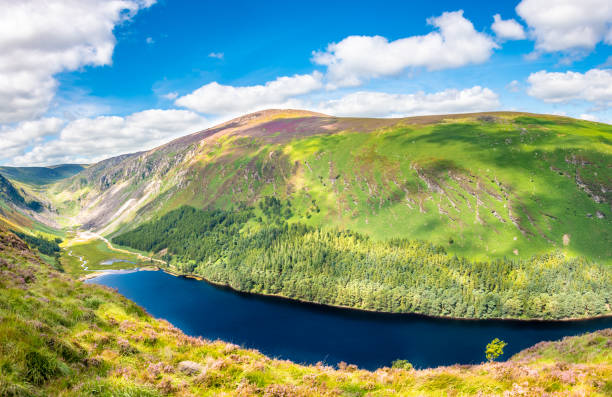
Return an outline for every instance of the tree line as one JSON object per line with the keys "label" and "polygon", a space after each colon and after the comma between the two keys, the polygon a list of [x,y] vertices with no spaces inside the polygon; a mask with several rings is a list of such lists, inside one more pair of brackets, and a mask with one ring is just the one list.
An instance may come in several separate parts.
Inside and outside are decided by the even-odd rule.
{"label": "tree line", "polygon": [[412,312],[430,315],[466,318],[537,318],[554,319],[587,317],[610,313],[612,297],[612,272],[609,267],[580,258],[569,258],[558,252],[523,260],[515,259],[498,259],[487,261],[475,261],[447,254],[443,248],[426,242],[403,239],[379,241],[349,230],[326,229],[280,220],[290,206],[275,199],[264,200],[256,207],[233,210],[201,210],[185,206],[114,238],[112,242],[155,253],[167,248],[168,269],[176,272],[201,276],[210,281],[225,284],[242,291],[277,295],[319,303],[386,312]]}

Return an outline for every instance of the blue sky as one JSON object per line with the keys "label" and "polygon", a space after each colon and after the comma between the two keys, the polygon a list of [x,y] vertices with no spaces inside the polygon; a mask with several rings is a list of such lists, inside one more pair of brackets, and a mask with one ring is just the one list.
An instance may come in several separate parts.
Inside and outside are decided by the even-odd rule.
{"label": "blue sky", "polygon": [[89,162],[132,151],[146,149],[247,112],[270,107],[299,107],[337,115],[388,117],[490,110],[513,110],[560,114],[612,123],[612,6],[608,0],[531,0],[494,2],[474,1],[451,2],[365,1],[254,2],[238,1],[215,2],[132,0],[68,0],[53,2],[26,0],[22,4],[6,3],[0,25],[5,26],[0,39],[0,164],[35,165],[69,162]]}

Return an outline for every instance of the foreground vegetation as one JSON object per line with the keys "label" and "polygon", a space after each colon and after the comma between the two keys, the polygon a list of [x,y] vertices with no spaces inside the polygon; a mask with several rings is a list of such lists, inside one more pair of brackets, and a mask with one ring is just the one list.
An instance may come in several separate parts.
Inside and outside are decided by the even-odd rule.
{"label": "foreground vegetation", "polygon": [[470,318],[534,318],[555,319],[593,317],[612,313],[612,267],[591,262],[581,258],[570,258],[560,253],[539,256],[526,260],[504,258],[488,261],[475,261],[448,255],[442,247],[423,242],[404,239],[378,241],[347,230],[323,229],[285,221],[292,216],[291,203],[267,197],[255,208],[245,207],[232,211],[215,210],[205,211],[185,206],[114,238],[112,242],[150,252],[163,252],[170,271],[185,274],[194,274],[241,291],[277,295],[319,303],[386,312],[412,312],[438,316]]}
{"label": "foreground vegetation", "polygon": [[240,396],[293,396],[490,395],[518,396],[537,395],[611,395],[612,384],[612,330],[606,330],[553,342],[544,342],[518,354],[506,362],[444,367],[413,371],[407,363],[399,368],[384,368],[371,372],[342,363],[336,368],[323,365],[305,366],[266,357],[254,350],[246,350],[231,344],[186,336],[165,321],[152,318],[136,305],[107,288],[81,283],[53,269],[39,258],[23,241],[5,229],[0,229],[0,396],[159,396],[164,395],[203,396],[235,395]]}

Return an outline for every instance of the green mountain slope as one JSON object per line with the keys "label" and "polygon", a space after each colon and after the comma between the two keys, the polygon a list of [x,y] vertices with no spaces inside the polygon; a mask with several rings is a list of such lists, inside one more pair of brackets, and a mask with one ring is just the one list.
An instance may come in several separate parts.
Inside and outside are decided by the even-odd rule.
{"label": "green mountain slope", "polygon": [[292,202],[292,215],[288,222],[324,227],[337,227],[361,232],[375,239],[406,238],[426,241],[442,246],[450,253],[475,259],[511,257],[520,258],[556,251],[608,263],[612,260],[612,126],[562,117],[503,112],[494,113],[388,119],[339,118],[299,111],[264,111],[239,118],[213,128],[184,137],[151,151],[109,159],[51,187],[49,191],[62,216],[59,221],[108,234],[126,231],[145,221],[164,214],[185,204],[200,208],[234,208],[241,204],[254,205],[263,197],[272,196]]}
{"label": "green mountain slope", "polygon": [[347,396],[432,395],[577,395],[604,396],[612,393],[612,329],[551,342],[541,343],[514,356],[509,361],[414,370],[405,364],[397,368],[383,368],[370,372],[341,362],[337,368],[322,365],[305,366],[266,357],[254,350],[247,350],[231,344],[187,336],[165,321],[152,318],[141,308],[110,289],[81,283],[49,267],[21,240],[0,224],[0,382],[0,395],[5,396],[214,396]]}
{"label": "green mountain slope", "polygon": [[378,241],[352,231],[316,228],[298,224],[287,224],[282,217],[290,216],[292,206],[267,198],[256,208],[247,207],[231,211],[204,211],[185,206],[112,239],[114,243],[150,252],[163,252],[166,263],[160,266],[173,273],[196,275],[214,283],[226,285],[236,290],[273,295],[330,305],[385,312],[408,312],[459,318],[493,318],[552,319],[580,318],[612,315],[612,266],[588,261],[581,258],[568,258],[558,253],[533,257],[527,260],[499,259],[488,261],[475,261],[448,255],[442,247],[419,241],[404,239]]}
{"label": "green mountain slope", "polygon": [[24,197],[26,195],[23,191],[20,192],[12,183],[1,174],[0,175],[0,200],[6,204],[11,204],[18,207],[23,208],[29,209],[34,211],[38,211],[42,210],[42,205],[40,202],[33,200],[29,200]]}
{"label": "green mountain slope", "polygon": [[0,173],[11,179],[24,183],[38,185],[42,185],[56,182],[59,180],[70,177],[82,171],[86,167],[79,164],[62,164],[58,165],[45,167],[22,167],[0,166]]}
{"label": "green mountain slope", "polygon": [[0,173],[0,221],[4,222],[9,225],[11,229],[16,230],[31,235],[44,235],[51,239],[64,234],[56,228],[56,224],[51,218],[56,214],[52,212],[51,205],[46,198],[44,191],[6,178]]}

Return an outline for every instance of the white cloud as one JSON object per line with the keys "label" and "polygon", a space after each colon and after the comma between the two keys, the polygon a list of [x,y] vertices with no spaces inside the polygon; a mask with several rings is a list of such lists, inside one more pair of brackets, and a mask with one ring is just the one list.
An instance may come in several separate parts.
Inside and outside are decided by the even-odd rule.
{"label": "white cloud", "polygon": [[589,121],[593,121],[595,122],[599,121],[599,118],[597,116],[590,114],[582,114],[578,117],[581,119]]}
{"label": "white cloud", "polygon": [[512,81],[506,85],[506,89],[511,92],[520,92],[521,90],[521,84],[516,80],[514,80]]}
{"label": "white cloud", "polygon": [[445,12],[439,17],[428,19],[428,23],[434,26],[436,30],[426,35],[408,37],[389,42],[386,38],[379,36],[350,36],[337,43],[330,43],[325,51],[313,52],[313,61],[317,64],[327,66],[327,76],[332,86],[356,86],[361,84],[364,79],[396,75],[409,67],[424,67],[430,70],[453,68],[475,63],[481,63],[489,59],[493,50],[497,45],[490,36],[476,31],[472,23],[463,16],[463,11]]}
{"label": "white cloud", "polygon": [[516,8],[517,13],[528,23],[530,35],[536,40],[535,51],[544,52],[554,52],[558,51],[571,52],[592,50],[599,42],[604,41],[608,44],[612,44],[612,2],[608,0],[523,0]]}
{"label": "white cloud", "polygon": [[224,57],[224,53],[220,52],[213,52],[209,53],[208,57],[220,59],[223,59]]}
{"label": "white cloud", "polygon": [[30,146],[40,142],[46,137],[59,133],[64,123],[60,118],[45,118],[40,120],[22,122],[13,127],[3,126],[0,130],[0,159],[5,159],[22,154]]}
{"label": "white cloud", "polygon": [[564,103],[577,100],[582,100],[590,102],[597,106],[605,108],[612,107],[612,69],[592,69],[584,73],[568,71],[564,73],[540,71],[530,75],[527,80],[530,85],[527,91],[528,94],[549,103]]}
{"label": "white cloud", "polygon": [[166,94],[163,94],[162,97],[169,100],[174,100],[178,97],[178,93],[176,92],[170,92]]}
{"label": "white cloud", "polygon": [[177,98],[175,104],[206,114],[224,115],[242,113],[278,106],[293,97],[309,93],[322,87],[322,74],[316,71],[310,74],[280,77],[263,85],[245,86],[237,86],[221,85],[216,82],[209,83],[199,88],[190,94]]}
{"label": "white cloud", "polygon": [[526,38],[526,35],[522,25],[513,19],[506,20],[502,20],[500,14],[496,14],[494,17],[494,21],[491,27],[494,32],[499,39],[506,40],[521,40]]}
{"label": "white cloud", "polygon": [[150,45],[155,43],[155,40],[151,37],[147,37],[146,39],[146,43]]}
{"label": "white cloud", "polygon": [[11,162],[15,165],[43,165],[65,163],[88,163],[125,153],[150,149],[160,145],[172,139],[201,130],[209,126],[207,120],[193,112],[185,110],[165,110],[153,109],[132,114],[125,117],[113,116],[104,116],[93,118],[83,118],[70,122],[62,129],[57,139],[35,145],[31,150],[22,155],[14,157]]}
{"label": "white cloud", "polygon": [[437,93],[393,94],[381,92],[362,91],[349,94],[337,100],[330,100],[320,104],[315,110],[328,114],[339,116],[390,117],[471,112],[495,110],[500,106],[497,94],[490,89],[477,86],[463,90],[449,89]]}
{"label": "white cloud", "polygon": [[53,76],[57,73],[67,70],[75,70],[85,65],[107,65],[111,63],[115,42],[113,30],[117,24],[130,18],[140,9],[151,5],[153,0],[112,0],[108,1],[84,0],[47,1],[42,0],[0,0],[1,11],[0,16],[0,123],[16,122],[39,117],[46,111],[55,93],[57,83]]}
{"label": "white cloud", "polygon": [[566,117],[568,113],[562,110],[552,110],[554,111],[550,111],[549,114],[554,115]]}

